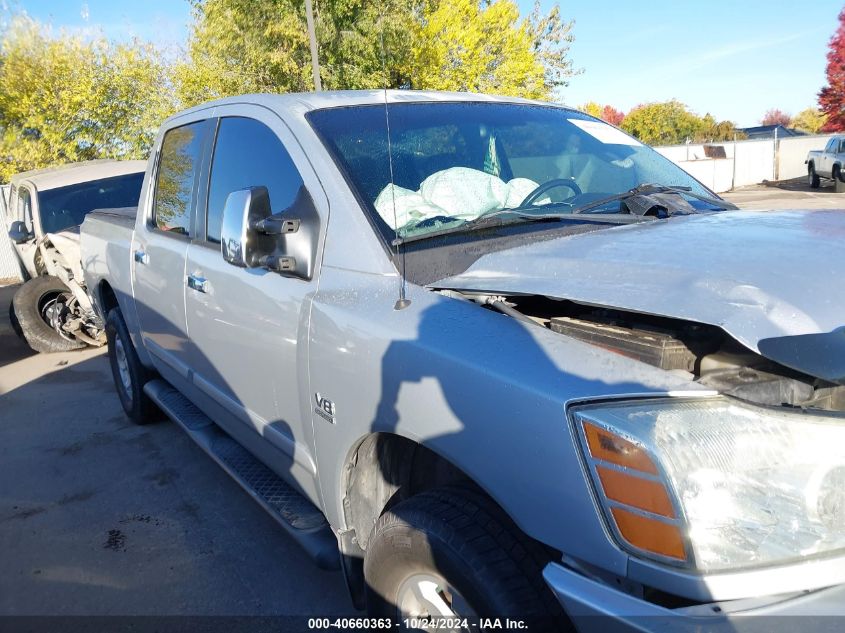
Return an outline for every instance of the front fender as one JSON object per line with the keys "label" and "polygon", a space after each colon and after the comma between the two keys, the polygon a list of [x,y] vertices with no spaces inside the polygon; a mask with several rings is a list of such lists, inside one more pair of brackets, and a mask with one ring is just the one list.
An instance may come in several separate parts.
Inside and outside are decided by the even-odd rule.
{"label": "front fender", "polygon": [[624,575],[627,558],[607,537],[583,470],[565,408],[570,401],[628,395],[664,394],[669,391],[695,389],[692,384],[660,370],[491,311],[471,303],[412,286],[408,290],[411,306],[395,311],[398,278],[357,273],[325,267],[312,308],[309,369],[311,389],[332,401],[336,410],[333,422],[312,413],[321,489],[327,517],[335,527],[345,528],[342,505],[344,473],[349,453],[364,436],[375,432],[394,433],[422,444],[456,466],[486,491],[529,536],[569,554]]}

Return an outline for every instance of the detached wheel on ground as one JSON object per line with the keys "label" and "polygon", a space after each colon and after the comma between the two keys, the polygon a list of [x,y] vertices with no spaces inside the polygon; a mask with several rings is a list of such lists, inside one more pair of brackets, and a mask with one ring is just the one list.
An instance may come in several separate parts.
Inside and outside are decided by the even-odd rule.
{"label": "detached wheel on ground", "polygon": [[113,377],[121,404],[127,416],[137,424],[146,424],[160,419],[161,414],[156,406],[143,391],[143,387],[152,377],[151,372],[141,364],[125,323],[119,309],[115,308],[109,312],[105,328],[108,345],[108,354]]}
{"label": "detached wheel on ground", "polygon": [[30,347],[37,352],[48,353],[71,351],[85,347],[85,343],[76,339],[71,335],[58,331],[56,324],[60,323],[67,304],[74,297],[69,289],[58,277],[42,276],[31,279],[22,285],[14,295],[12,304],[18,327]]}
{"label": "detached wheel on ground", "polygon": [[820,178],[816,172],[813,164],[808,165],[808,185],[812,188],[819,188],[820,184]]}
{"label": "detached wheel on ground", "polygon": [[400,503],[382,515],[373,527],[365,555],[364,572],[367,588],[367,607],[371,617],[390,618],[401,623],[406,618],[456,617],[463,618],[510,617],[532,622],[531,631],[572,631],[571,625],[542,577],[542,570],[550,557],[539,545],[527,539],[507,517],[480,494],[457,487],[447,487],[425,492]]}

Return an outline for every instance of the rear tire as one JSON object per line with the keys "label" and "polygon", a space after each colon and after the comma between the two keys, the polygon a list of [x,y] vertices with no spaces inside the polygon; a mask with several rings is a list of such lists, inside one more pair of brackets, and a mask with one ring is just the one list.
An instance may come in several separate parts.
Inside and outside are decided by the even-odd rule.
{"label": "rear tire", "polygon": [[820,178],[816,172],[813,164],[808,165],[808,183],[810,187],[814,189],[819,188],[820,184]]}
{"label": "rear tire", "polygon": [[65,295],[72,296],[70,289],[58,277],[42,276],[28,280],[15,293],[12,304],[18,327],[31,348],[39,353],[51,353],[72,351],[86,347],[86,343],[70,337],[66,338],[57,332],[47,320],[52,306],[56,305],[55,300]]}
{"label": "rear tire", "polygon": [[511,617],[526,620],[531,631],[572,631],[571,624],[542,577],[542,570],[549,558],[545,550],[522,534],[509,518],[479,494],[456,487],[447,487],[424,492],[398,504],[383,514],[374,525],[365,555],[364,572],[367,588],[367,607],[370,617],[391,618],[395,622],[408,617],[454,613],[455,617]]}
{"label": "rear tire", "polygon": [[143,387],[152,377],[152,373],[141,364],[125,323],[118,307],[108,313],[105,331],[107,336],[109,360],[116,389],[122,406],[127,416],[135,423],[141,425],[156,421],[161,418],[161,414],[155,404],[143,391]]}

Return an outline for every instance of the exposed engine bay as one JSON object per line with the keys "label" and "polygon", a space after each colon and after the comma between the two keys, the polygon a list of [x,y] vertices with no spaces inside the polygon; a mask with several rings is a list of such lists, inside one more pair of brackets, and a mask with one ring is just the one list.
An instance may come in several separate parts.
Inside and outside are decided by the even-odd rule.
{"label": "exposed engine bay", "polygon": [[831,411],[845,411],[845,385],[834,384],[793,370],[778,364],[745,347],[716,326],[670,318],[583,305],[569,301],[535,296],[496,296],[446,291],[449,295],[471,300],[513,317],[665,370],[684,373],[700,384],[723,394],[760,405],[793,407]]}
{"label": "exposed engine bay", "polygon": [[48,234],[38,243],[35,259],[36,270],[42,275],[49,275],[59,279],[68,287],[68,292],[59,294],[43,311],[44,318],[62,338],[81,341],[91,346],[100,347],[106,343],[103,325],[94,310],[85,286],[79,253],[78,227],[58,233]]}

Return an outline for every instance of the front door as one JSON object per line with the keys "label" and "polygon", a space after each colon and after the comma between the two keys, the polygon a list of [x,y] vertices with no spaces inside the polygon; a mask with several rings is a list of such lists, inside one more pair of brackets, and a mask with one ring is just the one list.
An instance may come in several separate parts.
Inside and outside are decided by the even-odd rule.
{"label": "front door", "polygon": [[193,217],[204,153],[212,126],[212,120],[198,120],[173,127],[165,132],[152,182],[149,208],[139,210],[147,221],[136,228],[131,246],[131,264],[133,272],[135,298],[142,336],[158,370],[175,385],[184,387],[191,381],[186,357],[187,337],[185,317],[185,265],[188,246],[194,235]]}
{"label": "front door", "polygon": [[[309,392],[307,366],[308,299],[316,290],[316,282],[281,275],[263,268],[240,268],[223,261],[220,242],[223,207],[229,193],[253,186],[267,187],[273,214],[288,208],[305,182],[287,147],[295,143],[279,118],[261,108],[238,106],[215,112],[220,116],[212,159],[208,190],[205,241],[197,240],[188,248],[187,274],[193,279],[186,293],[187,328],[191,344],[189,356],[196,386],[218,404],[228,431],[255,449],[279,474],[295,482],[312,497],[316,494],[316,469],[312,451],[313,441],[308,396],[300,403],[300,396]],[[312,175],[309,190],[320,189]],[[263,449],[272,447],[275,455]]]}

